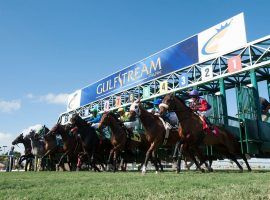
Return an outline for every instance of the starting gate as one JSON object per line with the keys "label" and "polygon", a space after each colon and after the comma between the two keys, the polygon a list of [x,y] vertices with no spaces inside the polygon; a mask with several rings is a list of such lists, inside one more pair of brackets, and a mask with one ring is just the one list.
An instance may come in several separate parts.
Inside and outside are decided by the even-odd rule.
{"label": "starting gate", "polygon": [[[258,82],[263,81],[267,81],[268,91],[268,96],[270,91],[270,35],[267,36],[241,46],[235,47],[231,49],[204,60],[187,61],[184,66],[173,66],[172,70],[164,73],[158,69],[162,69],[163,55],[167,56],[165,61],[170,64],[175,62],[169,63],[169,53],[175,51],[175,48],[189,48],[189,46],[183,46],[186,42],[189,45],[194,45],[193,41],[194,37],[170,47],[139,62],[141,66],[140,68],[135,66],[133,71],[128,71],[130,67],[116,73],[115,77],[111,81],[109,77],[105,78],[102,84],[97,83],[93,84],[94,91],[87,88],[79,91],[74,96],[86,92],[94,92],[102,94],[96,99],[92,99],[82,105],[73,102],[76,107],[60,115],[59,121],[64,124],[68,122],[73,113],[79,113],[84,118],[89,118],[91,109],[96,108],[101,113],[107,110],[115,110],[120,107],[129,107],[135,99],[140,98],[142,102],[148,102],[158,97],[162,97],[169,93],[175,93],[184,97],[192,88],[196,87],[200,92],[212,105],[214,112],[210,118],[212,122],[224,125],[229,130],[238,138],[242,148],[242,152],[255,157],[268,157],[270,150],[270,124],[266,122],[262,122],[259,100]],[[228,116],[228,110],[231,102],[227,102],[226,90],[235,89],[237,106],[237,116]],[[136,76],[144,71],[148,74],[152,73],[151,78],[142,76],[142,81],[135,81]],[[127,87],[124,86],[124,82],[130,79],[135,83]],[[229,26],[226,22],[222,27]],[[196,36],[200,39],[200,33]],[[180,54],[181,59],[184,59]]]}

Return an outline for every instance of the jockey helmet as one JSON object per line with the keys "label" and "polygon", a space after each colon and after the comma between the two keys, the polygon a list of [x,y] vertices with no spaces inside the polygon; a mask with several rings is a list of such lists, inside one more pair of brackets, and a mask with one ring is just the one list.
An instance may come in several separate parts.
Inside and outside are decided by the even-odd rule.
{"label": "jockey helmet", "polygon": [[99,111],[95,108],[94,107],[91,111],[91,113],[97,113]]}
{"label": "jockey helmet", "polygon": [[189,96],[194,97],[198,97],[199,96],[199,92],[198,91],[194,89],[195,90],[192,90],[189,94]]}
{"label": "jockey helmet", "polygon": [[158,105],[162,103],[162,101],[159,97],[157,100],[156,98],[153,102],[154,105]]}
{"label": "jockey helmet", "polygon": [[124,112],[125,111],[124,108],[120,108],[119,107],[118,112]]}

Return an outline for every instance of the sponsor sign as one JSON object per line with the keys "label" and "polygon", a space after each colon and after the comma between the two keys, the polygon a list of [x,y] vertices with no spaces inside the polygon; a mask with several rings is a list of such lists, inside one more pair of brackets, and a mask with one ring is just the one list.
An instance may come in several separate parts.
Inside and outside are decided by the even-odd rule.
{"label": "sponsor sign", "polygon": [[[247,44],[246,37],[246,33],[243,12],[219,24],[200,33],[178,43],[169,47],[119,71],[82,89],[81,90],[79,101],[77,100],[68,105],[68,110],[71,110],[107,97],[116,94],[120,92],[145,83],[174,71],[176,71],[193,64],[213,58],[230,51],[243,46]],[[203,68],[202,75],[202,80],[208,80],[213,77],[212,68]],[[179,86],[183,87],[188,85],[188,77],[183,75],[184,76],[179,77]],[[160,92],[165,90],[161,88]],[[134,99],[130,100],[131,103]]]}
{"label": "sponsor sign", "polygon": [[180,69],[187,66],[192,64],[198,62],[198,56],[197,37],[196,35],[192,37],[174,45],[145,59],[134,64],[97,82],[82,89],[83,93],[81,100],[81,106],[117,93],[135,86],[152,80],[161,76]]}
{"label": "sponsor sign", "polygon": [[68,97],[67,110],[70,111],[76,109],[80,107],[81,95],[81,90],[77,90],[77,91],[69,95]]}
{"label": "sponsor sign", "polygon": [[202,32],[198,34],[198,46],[199,62],[201,62],[218,56],[235,49],[243,46],[247,43],[245,26],[244,19],[244,15],[245,14],[241,13],[217,25]]}

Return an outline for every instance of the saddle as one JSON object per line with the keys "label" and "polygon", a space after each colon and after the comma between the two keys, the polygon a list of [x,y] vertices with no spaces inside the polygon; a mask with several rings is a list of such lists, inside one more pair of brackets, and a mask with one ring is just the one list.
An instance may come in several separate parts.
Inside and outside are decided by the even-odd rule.
{"label": "saddle", "polygon": [[169,123],[166,121],[165,122],[163,118],[159,117],[159,118],[162,122],[166,132],[163,143],[163,145],[166,145],[167,142],[169,137],[170,132],[173,128],[173,126]]}

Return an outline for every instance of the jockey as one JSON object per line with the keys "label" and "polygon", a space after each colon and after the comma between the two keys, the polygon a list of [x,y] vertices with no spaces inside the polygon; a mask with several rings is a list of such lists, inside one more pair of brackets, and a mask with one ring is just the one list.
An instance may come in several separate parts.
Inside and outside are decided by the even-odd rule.
{"label": "jockey", "polygon": [[[161,116],[163,120],[167,122],[173,127],[177,127],[178,125],[178,119],[176,114],[173,110],[172,112],[167,112],[165,113]],[[161,106],[162,108],[162,101],[160,98],[160,101],[158,105],[159,108]],[[158,114],[159,116],[159,113]]]}
{"label": "jockey", "polygon": [[163,103],[162,102],[162,99],[158,99],[160,98],[156,99],[152,102],[153,106],[152,108],[146,110],[149,112],[155,115],[158,115],[159,117],[159,104]]}
{"label": "jockey", "polygon": [[129,113],[124,111],[126,110],[123,108],[119,108],[118,111],[119,116],[120,114],[120,119],[122,122],[126,122],[130,121],[129,118]]}
{"label": "jockey", "polygon": [[193,90],[189,93],[189,97],[190,96],[192,101],[191,101],[190,105],[189,105],[191,109],[195,112],[196,112],[206,120],[208,119],[206,118],[210,116],[212,111],[211,106],[205,99],[199,96],[199,92],[197,90]]}
{"label": "jockey", "polygon": [[261,107],[262,117],[262,121],[267,122],[270,117],[269,111],[270,109],[270,104],[265,98],[261,97],[259,99]]}
{"label": "jockey", "polygon": [[101,119],[101,115],[99,114],[98,113],[97,109],[95,108],[91,110],[92,116],[92,117],[88,122],[92,124],[92,128],[93,127],[96,129],[97,128],[99,123]]}

